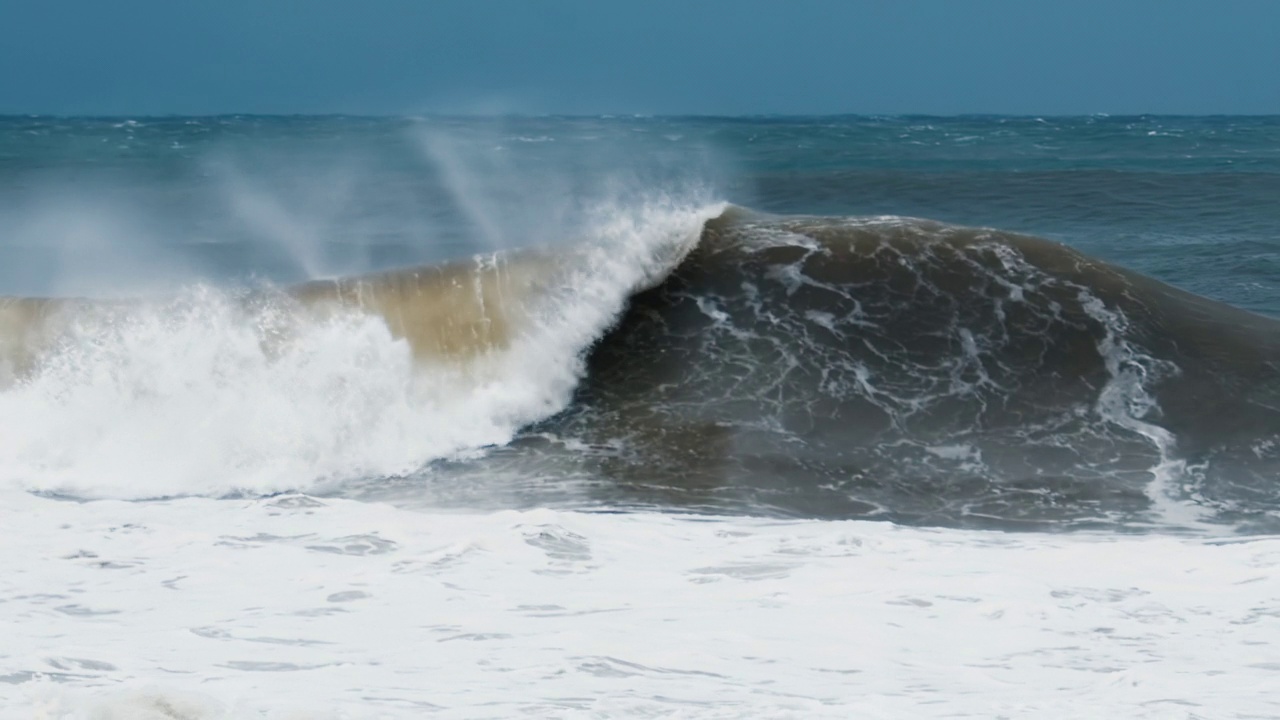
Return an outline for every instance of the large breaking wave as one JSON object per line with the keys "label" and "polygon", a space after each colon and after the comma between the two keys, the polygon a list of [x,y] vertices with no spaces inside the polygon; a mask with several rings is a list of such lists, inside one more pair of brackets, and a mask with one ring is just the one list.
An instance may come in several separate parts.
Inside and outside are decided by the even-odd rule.
{"label": "large breaking wave", "polygon": [[1213,520],[1269,528],[1280,499],[1280,338],[1274,321],[1192,295],[1038,238],[902,218],[774,217],[718,205],[666,201],[611,214],[581,243],[265,291],[230,293],[201,287],[164,302],[0,300],[0,476],[14,486],[80,496],[145,497],[353,487],[374,497],[426,485],[492,488],[496,478],[519,476],[528,502],[546,502],[554,489],[579,502],[838,517],[873,516],[905,522],[1037,527],[1156,522],[1190,526]]}

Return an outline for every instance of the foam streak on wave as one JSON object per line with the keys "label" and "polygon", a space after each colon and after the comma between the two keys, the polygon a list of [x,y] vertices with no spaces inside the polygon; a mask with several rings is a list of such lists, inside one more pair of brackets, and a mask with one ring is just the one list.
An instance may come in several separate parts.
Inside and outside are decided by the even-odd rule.
{"label": "foam streak on wave", "polygon": [[1159,520],[1172,525],[1186,528],[1205,527],[1205,510],[1185,502],[1178,495],[1175,483],[1186,474],[1187,461],[1177,456],[1177,439],[1170,431],[1146,419],[1160,409],[1147,387],[1166,377],[1176,375],[1178,371],[1176,364],[1154,358],[1125,340],[1128,322],[1120,313],[1107,309],[1105,304],[1082,288],[1080,292],[1081,307],[1106,330],[1097,345],[1111,379],[1100,391],[1096,405],[1097,411],[1103,419],[1148,439],[1159,453],[1158,461],[1149,469],[1152,479],[1146,490],[1154,511]]}

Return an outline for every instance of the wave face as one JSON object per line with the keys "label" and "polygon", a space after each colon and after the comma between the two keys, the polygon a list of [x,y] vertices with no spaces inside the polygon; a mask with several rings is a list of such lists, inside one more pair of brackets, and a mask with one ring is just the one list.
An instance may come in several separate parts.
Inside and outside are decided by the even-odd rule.
{"label": "wave face", "polygon": [[737,209],[708,224],[697,250],[660,286],[634,297],[623,322],[598,344],[572,406],[477,466],[458,470],[468,475],[542,461],[563,475],[568,461],[589,479],[600,501],[837,517],[876,516],[903,522],[1027,527],[1152,522],[1192,525],[1208,521],[1263,520],[1277,502],[1277,433],[1280,429],[1280,334],[1277,322],[1192,295],[1038,238],[902,218],[761,217]]}

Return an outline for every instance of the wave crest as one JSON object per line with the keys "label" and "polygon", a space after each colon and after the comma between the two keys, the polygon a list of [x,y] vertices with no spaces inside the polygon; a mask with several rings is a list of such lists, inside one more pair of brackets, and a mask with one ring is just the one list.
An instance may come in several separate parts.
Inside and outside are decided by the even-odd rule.
{"label": "wave crest", "polygon": [[606,211],[585,240],[562,249],[479,256],[469,261],[328,281],[316,281],[280,291],[247,293],[197,287],[164,302],[111,302],[11,299],[0,305],[0,346],[9,386],[0,393],[0,479],[28,489],[90,497],[148,497],[312,489],[353,477],[402,475],[428,462],[508,441],[517,429],[563,409],[582,373],[584,352],[619,315],[631,290],[664,276],[697,240],[703,223],[722,208],[661,199]]}

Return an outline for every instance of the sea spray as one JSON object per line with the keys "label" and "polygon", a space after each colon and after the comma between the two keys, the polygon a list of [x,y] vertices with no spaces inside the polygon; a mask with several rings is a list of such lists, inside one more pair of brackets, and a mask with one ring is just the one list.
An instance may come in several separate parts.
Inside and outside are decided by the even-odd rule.
{"label": "sea spray", "polygon": [[[151,497],[196,494],[261,493],[327,486],[347,479],[403,475],[430,461],[506,442],[518,428],[564,408],[581,373],[583,353],[615,319],[633,289],[663,276],[696,241],[703,223],[721,208],[671,197],[598,208],[600,224],[594,237],[557,251],[554,263],[537,260],[538,281],[505,288],[522,294],[475,299],[471,312],[508,324],[501,339],[469,353],[414,352],[422,337],[404,333],[416,312],[443,324],[457,322],[456,313],[441,314],[431,305],[440,295],[422,294],[420,304],[380,301],[395,274],[353,283],[354,293],[326,296],[314,289],[247,294],[198,285],[165,302],[83,303],[45,319],[59,325],[26,373],[0,394],[0,478],[23,488],[91,497]],[[451,280],[486,283],[486,273],[520,273],[521,259],[477,259]]]}

